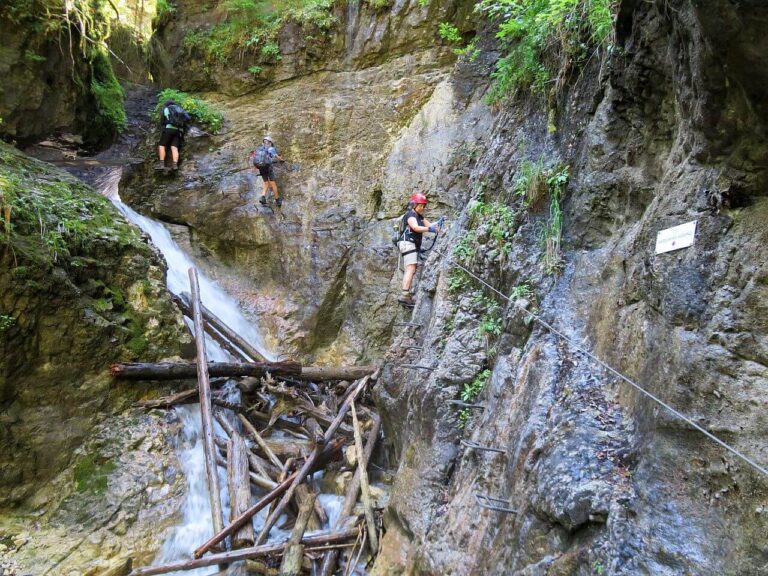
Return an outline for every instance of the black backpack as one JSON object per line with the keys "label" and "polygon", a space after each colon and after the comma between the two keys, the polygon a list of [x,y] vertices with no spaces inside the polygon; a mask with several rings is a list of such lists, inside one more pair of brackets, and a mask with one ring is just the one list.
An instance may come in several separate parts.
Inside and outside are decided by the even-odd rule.
{"label": "black backpack", "polygon": [[168,122],[177,128],[182,129],[191,121],[191,116],[182,108],[175,104],[173,104],[167,107],[168,115]]}

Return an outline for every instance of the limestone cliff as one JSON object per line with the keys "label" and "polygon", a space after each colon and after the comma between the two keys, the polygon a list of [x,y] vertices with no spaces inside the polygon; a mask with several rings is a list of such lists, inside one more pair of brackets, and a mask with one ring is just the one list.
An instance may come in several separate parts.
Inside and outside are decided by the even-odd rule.
{"label": "limestone cliff", "polygon": [[[554,133],[542,101],[517,102],[497,116],[472,175],[476,202],[502,202],[516,212],[509,251],[500,250],[483,218],[472,218],[472,203],[443,249],[512,299],[511,305],[436,254],[429,258],[413,320],[423,328],[405,329],[392,348],[384,385],[378,391],[382,409],[389,415],[388,438],[398,472],[377,574],[765,574],[768,484],[766,478],[603,369],[518,309],[525,308],[762,464],[768,462],[764,421],[766,381],[765,312],[767,254],[765,249],[767,113],[756,83],[764,81],[768,68],[754,56],[763,41],[754,35],[766,18],[765,8],[751,2],[737,8],[724,1],[701,4],[682,1],[665,3],[621,2],[617,24],[617,51],[602,63],[595,62],[562,94]],[[563,197],[563,259],[561,272],[549,273],[540,236],[550,211],[526,206],[514,190],[526,160],[542,159],[570,167],[570,180]],[[694,246],[658,256],[653,249],[658,230],[695,219],[699,224]],[[447,404],[486,370],[491,374],[476,402],[487,407],[459,420],[457,408]],[[475,494],[501,498],[516,514],[480,509]],[[499,330],[482,325],[492,307],[501,306]],[[462,436],[504,453],[482,452],[458,444]],[[436,367],[432,373],[398,368],[404,362]],[[423,351],[403,351],[404,344],[425,346]],[[469,233],[475,242],[471,247],[458,241]]]}
{"label": "limestone cliff", "polygon": [[[0,152],[0,201],[4,209],[0,310],[0,409],[2,441],[0,445],[1,507],[19,505],[72,462],[73,453],[105,417],[137,397],[135,391],[114,386],[107,371],[111,361],[177,356],[190,337],[165,289],[165,265],[156,252],[122,218],[107,200],[70,176],[2,145]],[[44,499],[60,497],[46,492]]]}

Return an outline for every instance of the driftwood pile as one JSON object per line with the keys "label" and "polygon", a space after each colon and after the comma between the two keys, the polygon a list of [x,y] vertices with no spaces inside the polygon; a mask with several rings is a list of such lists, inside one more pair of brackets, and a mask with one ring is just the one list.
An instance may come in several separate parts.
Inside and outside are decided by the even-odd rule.
{"label": "driftwood pile", "polygon": [[[190,559],[171,564],[135,569],[130,576],[145,576],[217,565],[224,571],[229,563],[246,560],[255,573],[289,575],[309,573],[329,576],[336,572],[340,551],[347,550],[347,569],[354,566],[366,545],[373,558],[378,550],[378,526],[369,493],[367,467],[382,428],[378,415],[361,403],[365,392],[378,378],[374,367],[304,367],[292,362],[267,362],[200,303],[196,271],[190,268],[192,295],[177,300],[183,312],[193,319],[197,349],[196,364],[118,364],[111,367],[114,377],[141,380],[198,378],[198,388],[138,404],[147,408],[163,408],[200,400],[205,454],[214,536],[190,553]],[[329,519],[307,481],[313,473],[341,459],[343,446],[354,446],[358,470],[347,486],[342,510],[338,520],[324,531],[306,536],[305,531],[321,529]],[[239,363],[207,363],[204,332],[211,334]],[[233,405],[220,391],[212,390],[210,377],[238,378],[241,401]],[[266,543],[279,517],[286,513],[295,517],[290,538],[280,543]],[[223,518],[217,465],[227,469],[230,518]],[[257,532],[254,528],[253,516],[269,506],[266,520]],[[216,438],[213,431],[214,419],[226,433],[227,439]],[[359,492],[362,496],[364,521],[355,512]],[[276,432],[282,437],[278,442],[271,437]]]}

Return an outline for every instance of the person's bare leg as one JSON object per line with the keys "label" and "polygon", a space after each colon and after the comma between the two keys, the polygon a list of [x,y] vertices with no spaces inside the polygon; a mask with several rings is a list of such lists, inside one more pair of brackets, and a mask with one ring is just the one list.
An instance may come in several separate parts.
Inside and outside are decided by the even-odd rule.
{"label": "person's bare leg", "polygon": [[279,194],[276,182],[275,180],[269,182],[273,195],[275,199],[279,198]]}
{"label": "person's bare leg", "polygon": [[402,290],[404,294],[409,293],[411,288],[412,282],[416,272],[417,266],[416,264],[410,264],[405,267],[405,271],[403,277],[402,286]]}
{"label": "person's bare leg", "polygon": [[177,164],[178,164],[179,156],[179,150],[176,146],[171,146],[171,153],[172,161]]}
{"label": "person's bare leg", "polygon": [[159,160],[161,163],[165,161],[166,151],[165,146],[158,146],[158,156]]}

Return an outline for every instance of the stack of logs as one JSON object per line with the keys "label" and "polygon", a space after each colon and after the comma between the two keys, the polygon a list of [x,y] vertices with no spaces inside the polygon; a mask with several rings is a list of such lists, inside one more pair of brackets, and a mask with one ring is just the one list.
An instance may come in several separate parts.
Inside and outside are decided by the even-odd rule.
{"label": "stack of logs", "polygon": [[[223,572],[231,562],[247,560],[249,568],[260,574],[298,575],[307,572],[329,576],[335,572],[341,550],[348,549],[347,568],[355,566],[367,544],[372,558],[378,550],[378,530],[369,492],[367,467],[379,435],[381,423],[377,414],[360,403],[366,390],[378,377],[374,367],[304,367],[292,362],[269,362],[200,304],[196,270],[190,269],[192,295],[177,300],[183,312],[193,319],[197,349],[197,363],[151,364],[117,364],[112,367],[114,377],[139,380],[198,379],[198,388],[139,404],[146,408],[166,408],[183,403],[200,401],[214,536],[191,553],[191,558],[176,563],[135,569],[130,576],[146,576],[218,565]],[[307,481],[317,471],[340,459],[345,444],[354,445],[358,470],[347,485],[343,507],[337,521],[325,531],[306,536],[304,531],[321,529],[329,520]],[[282,542],[267,544],[268,535],[282,514],[289,512],[292,504],[296,514],[290,538]],[[204,341],[206,331],[240,362],[232,363],[208,363]],[[228,524],[224,524],[216,466],[226,467],[231,511]],[[238,404],[227,401],[216,385],[236,378],[242,400]],[[254,531],[253,516],[269,506],[261,531]],[[275,430],[294,438],[289,442],[273,442],[269,437]],[[365,519],[361,523],[354,511],[361,492]],[[227,439],[215,438],[213,431],[214,418],[226,433]],[[264,494],[254,504],[252,492]],[[363,445],[363,430],[368,436]]]}

